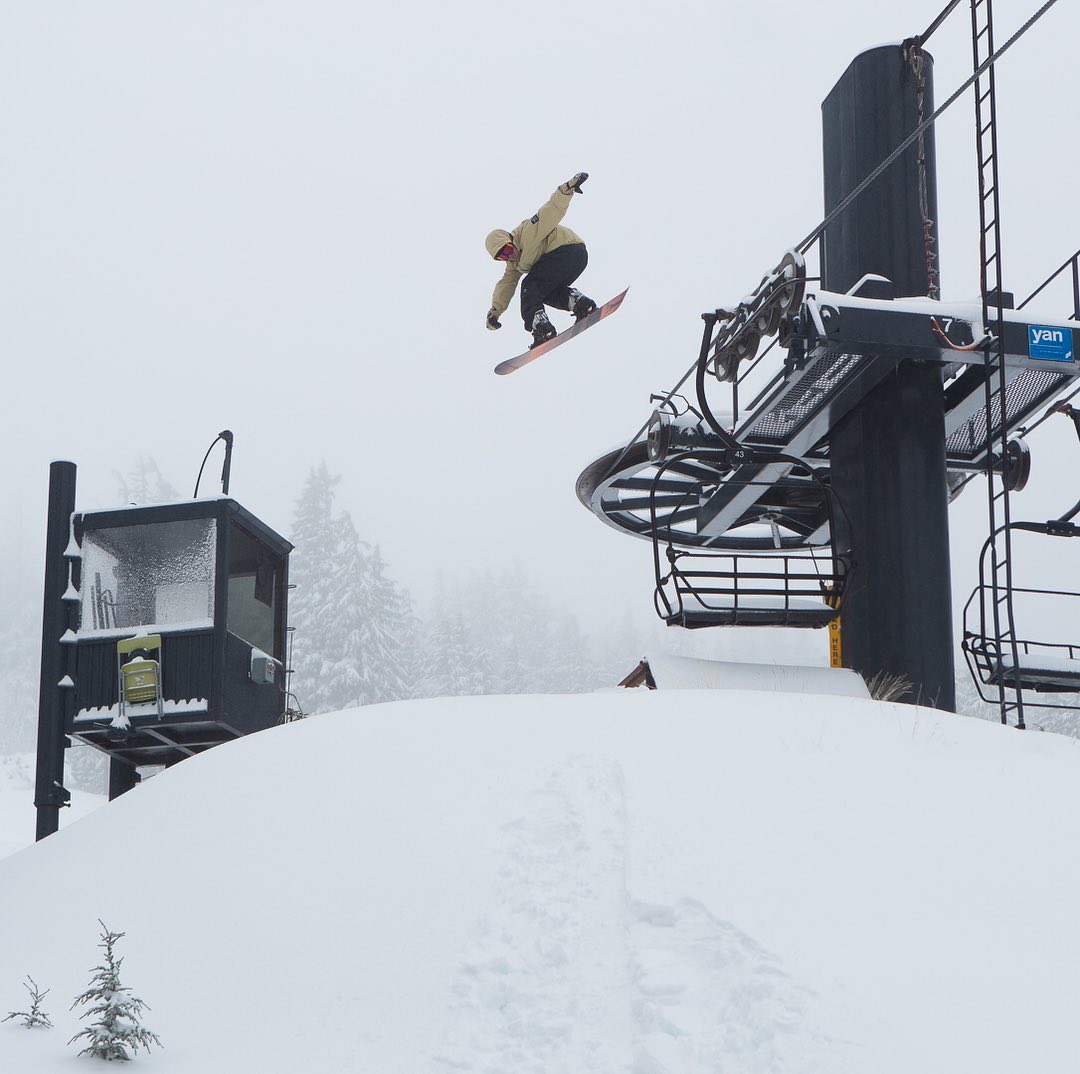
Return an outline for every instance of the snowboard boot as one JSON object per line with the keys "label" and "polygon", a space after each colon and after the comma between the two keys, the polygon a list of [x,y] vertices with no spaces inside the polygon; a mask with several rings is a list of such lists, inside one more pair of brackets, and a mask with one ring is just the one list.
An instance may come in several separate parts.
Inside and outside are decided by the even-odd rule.
{"label": "snowboard boot", "polygon": [[594,301],[583,294],[575,288],[569,288],[569,303],[570,309],[573,314],[576,323],[595,311],[597,307]]}
{"label": "snowboard boot", "polygon": [[545,310],[541,309],[534,316],[531,328],[533,339],[530,349],[539,345],[554,337],[558,333],[548,318]]}

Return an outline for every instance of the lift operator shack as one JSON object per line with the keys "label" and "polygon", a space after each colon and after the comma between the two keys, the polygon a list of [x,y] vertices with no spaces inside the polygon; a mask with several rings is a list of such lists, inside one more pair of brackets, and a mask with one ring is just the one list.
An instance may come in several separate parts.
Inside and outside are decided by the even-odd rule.
{"label": "lift operator shack", "polygon": [[[46,594],[37,805],[54,807],[65,804],[62,752],[74,738],[110,755],[110,798],[124,792],[138,781],[137,767],[169,765],[217,744],[280,723],[285,710],[285,660],[289,543],[230,497],[215,497],[168,504],[78,513],[57,512],[67,531],[63,556],[48,555]],[[54,827],[47,819],[41,832]]]}

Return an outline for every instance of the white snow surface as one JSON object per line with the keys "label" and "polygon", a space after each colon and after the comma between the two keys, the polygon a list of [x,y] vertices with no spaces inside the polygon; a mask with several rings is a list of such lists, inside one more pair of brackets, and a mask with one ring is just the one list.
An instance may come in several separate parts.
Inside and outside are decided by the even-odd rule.
{"label": "white snow surface", "polygon": [[292,724],[214,748],[0,862],[0,1011],[21,1009],[25,974],[52,991],[43,1005],[57,1028],[31,1031],[0,1023],[0,1070],[49,1074],[77,1066],[67,1040],[81,1024],[67,1008],[99,960],[97,918],[121,932],[122,981],[150,1006],[143,1021],[165,1044],[137,1062],[162,1074],[350,1072],[389,1074],[747,1074],[1076,1071],[1075,1009],[1080,993],[1080,748],[1075,740],[865,699],[760,692],[621,690],[592,695],[464,698],[373,706]]}

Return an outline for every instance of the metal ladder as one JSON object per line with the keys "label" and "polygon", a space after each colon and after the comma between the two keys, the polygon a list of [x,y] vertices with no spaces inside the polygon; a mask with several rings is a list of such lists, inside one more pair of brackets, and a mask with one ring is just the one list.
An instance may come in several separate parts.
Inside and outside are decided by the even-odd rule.
{"label": "metal ladder", "polygon": [[[995,78],[993,64],[974,81],[980,224],[981,283],[983,322],[992,334],[984,348],[987,438],[985,468],[987,481],[990,540],[990,617],[999,661],[1007,656],[1011,661],[1011,674],[1003,668],[998,680],[998,699],[1002,723],[1008,725],[1012,715],[1018,728],[1025,728],[1018,648],[1014,621],[1011,522],[1007,466],[1007,415],[1004,323],[1004,295],[1002,287],[1000,210]],[[992,0],[971,0],[973,64],[976,71],[994,52]],[[999,433],[993,433],[995,416]]]}

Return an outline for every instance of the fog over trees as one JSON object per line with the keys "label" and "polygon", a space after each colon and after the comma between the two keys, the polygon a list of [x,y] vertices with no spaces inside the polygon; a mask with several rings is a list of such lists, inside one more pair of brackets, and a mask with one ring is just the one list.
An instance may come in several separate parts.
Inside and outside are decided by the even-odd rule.
{"label": "fog over trees", "polygon": [[[606,623],[588,608],[590,629],[583,628],[578,610],[553,602],[523,564],[497,570],[462,569],[417,583],[383,559],[376,532],[334,502],[340,479],[324,461],[312,466],[295,499],[289,540],[296,546],[290,558],[289,708],[310,715],[401,699],[489,694],[582,692],[616,685],[648,651],[675,650],[691,655],[750,661],[771,660],[770,640],[754,630],[645,633],[627,616],[622,623]],[[30,753],[36,745],[41,617],[40,566],[6,562],[0,590],[0,683],[5,703],[0,709],[0,755]],[[127,474],[116,473],[118,503],[153,503],[184,498],[150,458],[139,456]],[[996,706],[980,701],[961,658],[957,660],[957,711],[991,721],[998,718]],[[95,782],[102,768],[93,750],[76,748],[67,755],[72,781]],[[1028,725],[1071,735],[1079,733],[1071,716],[1031,712]]]}

